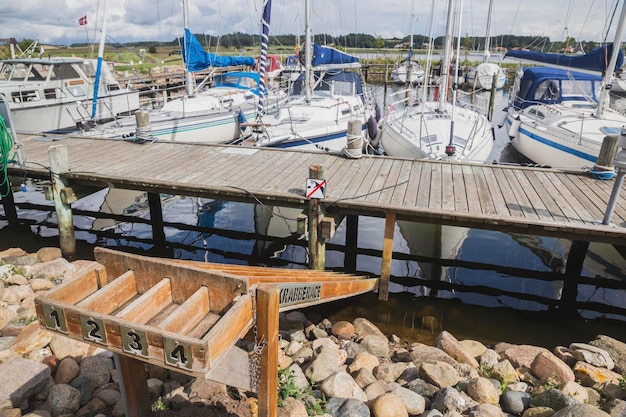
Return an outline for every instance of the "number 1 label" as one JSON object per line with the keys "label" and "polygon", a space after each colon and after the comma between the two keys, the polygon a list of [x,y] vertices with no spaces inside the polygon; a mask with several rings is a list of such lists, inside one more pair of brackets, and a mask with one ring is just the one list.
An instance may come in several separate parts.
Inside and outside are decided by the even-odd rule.
{"label": "number 1 label", "polygon": [[44,321],[46,328],[68,334],[64,310],[61,308],[45,304],[41,304],[44,317]]}

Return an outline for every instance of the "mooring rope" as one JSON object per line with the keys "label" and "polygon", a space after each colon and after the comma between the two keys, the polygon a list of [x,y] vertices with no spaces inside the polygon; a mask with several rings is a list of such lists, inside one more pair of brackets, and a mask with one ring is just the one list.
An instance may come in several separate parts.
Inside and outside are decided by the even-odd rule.
{"label": "mooring rope", "polygon": [[[0,170],[2,170],[2,181],[0,184],[0,198],[6,197],[10,191],[10,184],[7,172],[7,166],[10,159],[10,154],[14,146],[12,137],[9,133],[8,129],[2,116],[0,116]],[[12,158],[16,155],[14,154],[11,158]]]}

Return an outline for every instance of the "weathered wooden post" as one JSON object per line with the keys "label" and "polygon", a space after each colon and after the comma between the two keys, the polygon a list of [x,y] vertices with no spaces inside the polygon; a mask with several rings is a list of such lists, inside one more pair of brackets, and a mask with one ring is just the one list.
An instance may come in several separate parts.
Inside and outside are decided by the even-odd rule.
{"label": "weathered wooden post", "polygon": [[606,211],[602,223],[603,225],[610,225],[611,219],[619,194],[624,182],[624,177],[626,174],[626,132],[622,130],[617,145],[621,150],[616,156],[613,162],[613,164],[617,170],[617,174],[610,198],[608,202]]}
{"label": "weathered wooden post", "polygon": [[379,288],[379,300],[386,301],[388,300],[389,285],[391,271],[391,267],[393,248],[393,243],[396,217],[395,213],[387,213],[386,217],[384,235],[383,250],[381,272]]}
{"label": "weathered wooden post", "polygon": [[492,87],[490,93],[488,109],[488,120],[491,121],[493,120],[493,112],[495,100],[496,86],[498,77],[498,73],[497,72],[493,74],[492,81]]}
{"label": "weathered wooden post", "polygon": [[48,149],[53,194],[59,231],[60,248],[65,258],[72,261],[76,255],[76,245],[74,232],[73,217],[71,209],[72,198],[68,194],[73,194],[68,182],[61,175],[69,170],[69,164],[67,148],[65,145],[55,145]]}
{"label": "weathered wooden post", "polygon": [[358,157],[362,155],[363,151],[363,139],[361,125],[362,127],[362,122],[357,119],[353,119],[348,122],[348,126],[346,140],[347,140],[346,147],[347,152],[350,156],[354,157]]}
{"label": "weathered wooden post", "polygon": [[617,144],[619,137],[618,135],[608,135],[604,137],[596,163],[593,168],[592,172],[592,176],[599,178],[602,173],[610,173],[614,172],[614,168],[612,162],[617,152]]}
{"label": "weathered wooden post", "polygon": [[150,213],[150,217],[152,230],[153,240],[156,247],[162,250],[165,248],[165,236],[163,222],[163,218],[160,194],[152,192],[148,192],[148,200]]}
{"label": "weathered wooden post", "polygon": [[308,220],[309,240],[308,244],[309,250],[309,268],[316,270],[325,270],[325,239],[320,236],[320,224],[323,218],[320,208],[320,194],[322,198],[325,191],[325,186],[324,171],[322,166],[316,164],[309,167],[309,178],[307,182],[306,196],[310,198],[308,208]]}
{"label": "weathered wooden post", "polygon": [[277,415],[278,391],[278,361],[279,297],[279,287],[276,285],[268,285],[260,285],[257,290],[257,329],[256,342],[259,349],[262,349],[258,391],[259,417],[272,417]]}
{"label": "weathered wooden post", "polygon": [[152,141],[155,139],[152,137],[151,130],[149,112],[146,110],[138,110],[135,112],[136,126],[136,142],[142,143],[148,141]]}
{"label": "weathered wooden post", "polygon": [[151,403],[144,362],[125,355],[114,353],[113,355],[116,368],[119,378],[120,391],[125,410],[126,416],[131,417],[145,417],[149,415],[151,411]]}

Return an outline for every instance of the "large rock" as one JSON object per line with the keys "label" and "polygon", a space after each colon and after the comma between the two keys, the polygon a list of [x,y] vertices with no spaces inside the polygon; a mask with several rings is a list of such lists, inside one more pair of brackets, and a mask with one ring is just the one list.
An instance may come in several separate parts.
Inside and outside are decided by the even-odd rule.
{"label": "large rock", "polygon": [[323,349],[313,360],[305,370],[305,374],[308,379],[314,383],[319,382],[324,380],[334,373],[338,371],[339,367],[336,354],[333,349]]}
{"label": "large rock", "polygon": [[51,369],[46,365],[25,359],[21,358],[12,358],[0,364],[0,372],[2,383],[0,383],[0,410],[5,408],[18,407],[32,396],[45,389],[51,376]]}
{"label": "large rock", "polygon": [[343,371],[338,371],[327,378],[323,381],[320,387],[321,390],[327,398],[330,397],[353,398],[364,402],[368,400],[367,396],[350,375]]}
{"label": "large rock", "polygon": [[574,404],[560,410],[555,413],[552,417],[611,417],[610,415],[603,411],[591,405],[587,404]]}
{"label": "large rock", "polygon": [[11,347],[11,349],[18,354],[23,355],[42,348],[48,345],[51,340],[52,333],[41,328],[38,322],[34,322],[24,328]]}
{"label": "large rock", "polygon": [[353,322],[354,330],[357,335],[362,338],[368,335],[373,335],[382,337],[386,338],[383,332],[376,326],[368,320],[364,318],[356,318]]}
{"label": "large rock", "polygon": [[110,358],[103,356],[88,356],[83,359],[80,364],[80,375],[88,378],[92,383],[94,388],[97,388],[109,382],[111,376],[110,371],[113,367],[113,363]]}
{"label": "large rock", "polygon": [[506,348],[502,353],[503,358],[508,359],[515,368],[519,368],[523,367],[531,370],[531,364],[539,353],[545,352],[550,353],[550,351],[542,347],[527,345],[519,345]]}
{"label": "large rock", "polygon": [[427,362],[421,365],[419,375],[426,381],[438,387],[442,388],[455,386],[459,382],[459,378],[454,368],[447,363],[439,361]]}
{"label": "large rock", "polygon": [[447,363],[452,366],[456,366],[458,362],[448,354],[437,348],[418,343],[413,345],[411,350],[410,359],[419,369],[421,363],[425,362],[434,361],[439,361]]}
{"label": "large rock", "polygon": [[80,362],[88,353],[91,347],[89,344],[66,337],[55,332],[52,336],[50,343],[50,348],[56,357],[60,360],[69,357],[73,359],[77,362]]}
{"label": "large rock", "polygon": [[626,374],[626,343],[623,342],[605,335],[600,335],[594,340],[588,343],[589,344],[600,348],[608,352],[615,364],[614,371],[621,374]]}
{"label": "large rock", "polygon": [[532,406],[542,406],[549,407],[554,410],[560,410],[579,403],[577,400],[559,390],[553,388],[547,390],[544,392],[536,395],[532,398],[531,403]]}
{"label": "large rock", "polygon": [[470,397],[479,403],[498,404],[500,397],[500,392],[488,379],[483,377],[478,377],[480,378],[475,378],[469,381],[467,388],[467,392]]}
{"label": "large rock", "polygon": [[359,400],[348,398],[332,398],[325,404],[325,412],[334,417],[370,417],[371,415],[370,410],[364,402]]}
{"label": "large rock", "polygon": [[421,414],[425,411],[426,403],[424,397],[407,388],[399,387],[391,392],[400,399],[411,416],[417,416]]}
{"label": "large rock", "polygon": [[78,375],[80,371],[80,367],[74,359],[68,357],[63,359],[58,365],[54,380],[58,384],[68,384]]}
{"label": "large rock", "polygon": [[591,387],[598,389],[610,383],[618,384],[622,376],[615,372],[602,367],[596,367],[585,362],[577,362],[572,369],[575,376],[576,380],[580,381],[580,384],[587,387]]}
{"label": "large rock", "polygon": [[354,359],[348,366],[348,371],[351,373],[356,372],[362,369],[367,369],[372,374],[374,370],[380,363],[378,357],[366,351],[365,351],[358,354]]}
{"label": "large rock", "polygon": [[57,384],[51,387],[48,399],[49,405],[50,403],[52,417],[56,417],[68,414],[74,414],[80,407],[81,395],[79,390],[68,385],[64,384]]}
{"label": "large rock", "polygon": [[56,247],[44,247],[39,249],[36,253],[37,258],[42,262],[47,262],[52,261],[59,258],[62,258],[62,252],[60,248]]}
{"label": "large rock", "polygon": [[550,352],[542,351],[535,358],[531,364],[530,368],[535,376],[541,379],[555,378],[561,382],[575,381],[575,377],[571,368],[564,362],[555,355]]}
{"label": "large rock", "polygon": [[408,417],[408,412],[401,399],[391,393],[386,393],[373,400],[370,406],[374,417]]}
{"label": "large rock", "polygon": [[360,344],[369,352],[378,357],[390,357],[389,343],[387,338],[371,334],[368,334],[362,338]]}
{"label": "large rock", "polygon": [[442,350],[459,362],[468,364],[474,368],[478,368],[479,364],[472,354],[465,349],[453,335],[446,331],[440,333],[435,341],[435,346]]}
{"label": "large rock", "polygon": [[569,345],[573,355],[577,360],[586,362],[597,367],[604,367],[610,370],[614,369],[614,362],[607,351],[592,345],[580,343],[573,343]]}

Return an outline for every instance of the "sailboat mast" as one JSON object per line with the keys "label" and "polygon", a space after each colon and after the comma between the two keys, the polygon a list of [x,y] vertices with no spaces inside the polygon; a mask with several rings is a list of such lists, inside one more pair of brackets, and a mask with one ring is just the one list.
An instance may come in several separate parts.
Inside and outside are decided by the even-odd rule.
{"label": "sailboat mast", "polygon": [[107,0],[104,0],[103,7],[103,22],[101,30],[101,35],[98,52],[97,64],[94,85],[94,89],[92,103],[92,119],[95,119],[97,114],[97,104],[102,66],[104,50],[106,35],[107,11]]}
{"label": "sailboat mast", "polygon": [[312,53],[310,21],[310,0],[305,0],[305,94],[306,102],[309,103],[310,102],[312,93],[311,88],[311,69]]}
{"label": "sailboat mast", "polygon": [[444,111],[449,79],[449,68],[451,60],[451,46],[452,40],[453,18],[454,13],[453,12],[454,0],[449,0],[448,5],[446,27],[446,31],[443,58],[441,62],[441,74],[440,91],[438,101],[438,107],[439,111]]}
{"label": "sailboat mast", "polygon": [[[188,69],[189,56],[184,58],[185,66],[186,92],[188,96],[193,95],[193,82],[192,73]],[[187,0],[183,0],[183,17],[184,29],[188,29],[189,27],[188,7]],[[183,40],[185,46],[184,50],[186,54],[190,54],[188,46],[190,44],[186,36],[187,31],[185,31],[185,37]]]}
{"label": "sailboat mast", "polygon": [[413,0],[412,3],[411,25],[410,39],[409,46],[409,58],[413,57],[412,56],[413,44],[414,29],[415,15],[415,0]]}
{"label": "sailboat mast", "polygon": [[620,48],[621,48],[621,39],[623,34],[626,17],[626,0],[624,0],[620,16],[618,25],[616,29],[612,50],[612,55],[608,66],[604,74],[603,85],[598,100],[598,105],[595,113],[595,117],[600,118],[603,116],[604,108],[608,97],[610,84],[613,76]]}
{"label": "sailboat mast", "polygon": [[485,41],[485,45],[483,57],[483,63],[487,63],[490,56],[490,31],[492,16],[492,12],[493,0],[490,0],[489,5],[488,12],[488,16],[486,30]]}
{"label": "sailboat mast", "polygon": [[[427,59],[424,75],[423,85],[426,86],[429,84],[429,80],[431,69],[433,48],[434,44],[434,20],[435,12],[436,0],[432,0],[431,11],[428,33],[429,35],[429,41]],[[427,102],[428,88],[423,88],[422,95],[423,93],[422,101]]]}

